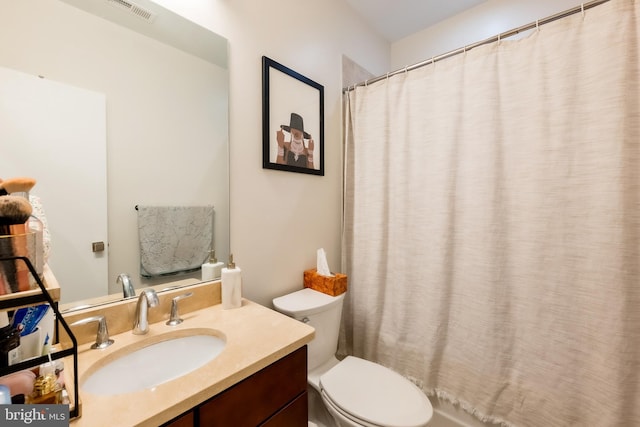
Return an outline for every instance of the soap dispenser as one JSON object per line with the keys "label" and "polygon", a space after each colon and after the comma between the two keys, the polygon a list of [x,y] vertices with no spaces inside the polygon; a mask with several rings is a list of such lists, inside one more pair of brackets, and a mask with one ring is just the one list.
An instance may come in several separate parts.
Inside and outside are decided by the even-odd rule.
{"label": "soap dispenser", "polygon": [[215,254],[215,250],[211,250],[209,256],[209,261],[201,265],[201,281],[209,281],[217,279],[221,277],[221,271],[225,263],[218,261]]}
{"label": "soap dispenser", "polygon": [[230,253],[229,262],[226,268],[222,268],[221,273],[221,283],[222,305],[222,309],[229,309],[238,308],[242,306],[241,284],[242,280],[240,268],[236,266],[233,260],[233,254]]}

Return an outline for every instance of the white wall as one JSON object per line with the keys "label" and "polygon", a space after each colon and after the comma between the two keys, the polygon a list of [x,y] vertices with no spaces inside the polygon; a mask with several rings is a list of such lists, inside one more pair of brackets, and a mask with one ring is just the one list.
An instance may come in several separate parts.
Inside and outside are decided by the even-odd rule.
{"label": "white wall", "polygon": [[[342,0],[303,1],[297,0],[203,0],[187,2],[180,0],[155,0],[160,4],[228,38],[230,50],[231,249],[238,266],[243,269],[243,288],[245,297],[269,306],[272,298],[302,287],[303,270],[315,266],[316,250],[321,247],[326,250],[330,267],[339,271],[342,202],[341,101],[342,78],[341,73],[343,53],[375,74],[385,72],[389,66],[389,45],[360,22]],[[261,59],[263,54],[324,86],[325,104],[325,177],[262,169],[262,114]]]}
{"label": "white wall", "polygon": [[492,37],[507,31],[580,5],[582,1],[574,0],[489,0],[481,4],[429,28],[409,36],[393,44],[391,50],[391,71],[401,69],[405,67],[428,59]]}

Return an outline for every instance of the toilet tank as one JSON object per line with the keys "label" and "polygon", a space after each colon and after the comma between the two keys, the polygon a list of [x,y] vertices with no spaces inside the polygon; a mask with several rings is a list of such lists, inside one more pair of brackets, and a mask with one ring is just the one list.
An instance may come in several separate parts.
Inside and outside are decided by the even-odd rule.
{"label": "toilet tank", "polygon": [[308,370],[312,370],[331,359],[335,354],[337,347],[344,295],[332,296],[308,288],[306,288],[274,299],[273,303],[276,310],[284,314],[306,323],[315,328],[315,337],[308,345]]}

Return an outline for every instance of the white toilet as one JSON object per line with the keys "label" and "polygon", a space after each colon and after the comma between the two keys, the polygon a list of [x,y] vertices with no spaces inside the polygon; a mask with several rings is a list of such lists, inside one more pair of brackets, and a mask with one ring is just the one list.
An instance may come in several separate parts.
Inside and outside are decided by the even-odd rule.
{"label": "white toilet", "polygon": [[315,328],[315,338],[308,344],[308,383],[321,395],[323,403],[338,425],[342,427],[419,427],[426,426],[432,417],[433,411],[430,401],[418,387],[394,371],[375,363],[356,357],[348,356],[340,362],[335,356],[337,345],[344,295],[334,297],[311,289],[307,288],[274,299],[273,304],[277,311],[309,324]]}

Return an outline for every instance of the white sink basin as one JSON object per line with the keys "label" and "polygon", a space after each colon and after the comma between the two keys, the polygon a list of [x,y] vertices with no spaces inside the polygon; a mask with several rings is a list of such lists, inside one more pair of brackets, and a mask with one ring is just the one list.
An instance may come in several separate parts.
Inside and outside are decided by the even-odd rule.
{"label": "white sink basin", "polygon": [[82,391],[98,395],[111,395],[122,394],[149,389],[182,376],[204,365],[219,355],[225,346],[225,341],[217,336],[201,334],[167,339],[130,352],[123,351],[123,355],[109,362],[88,376],[81,386]]}

